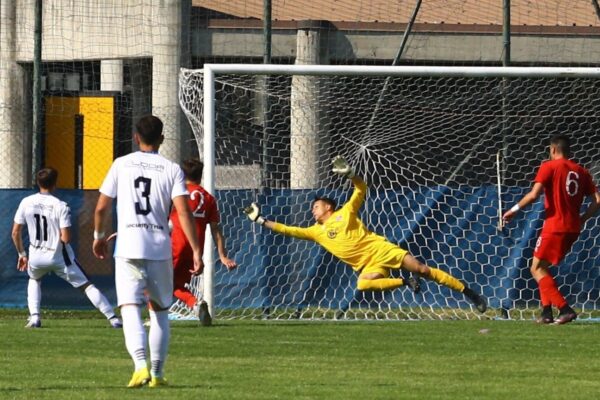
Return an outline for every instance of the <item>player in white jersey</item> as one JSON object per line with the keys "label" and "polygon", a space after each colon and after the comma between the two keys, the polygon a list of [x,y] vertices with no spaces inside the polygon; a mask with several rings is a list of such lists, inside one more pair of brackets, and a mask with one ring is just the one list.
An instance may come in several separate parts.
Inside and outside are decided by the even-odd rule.
{"label": "player in white jersey", "polygon": [[[70,243],[70,209],[66,203],[53,196],[51,192],[55,189],[58,173],[54,168],[44,168],[37,173],[36,180],[41,192],[27,197],[22,200],[15,215],[12,233],[12,238],[19,255],[17,267],[21,272],[27,270],[30,278],[28,285],[28,305],[30,316],[26,328],[41,328],[40,310],[41,298],[41,278],[48,273],[53,272],[57,275],[85,293],[94,306],[104,314],[114,328],[122,327],[121,322],[115,315],[112,307],[104,295],[90,282],[77,261]],[[26,224],[30,243],[28,256],[24,248],[22,237],[22,228]]]}
{"label": "player in white jersey", "polygon": [[[158,154],[158,150],[164,138],[162,134],[163,123],[156,116],[146,116],[137,121],[134,139],[140,150],[115,160],[103,182],[95,213],[95,225],[93,251],[98,258],[106,258],[107,252],[106,227],[110,225],[105,221],[113,200],[117,198],[117,212],[118,226],[115,253],[115,274],[118,303],[121,309],[126,347],[134,362],[135,369],[127,387],[140,387],[148,383],[152,387],[164,385],[163,367],[166,359],[169,341],[169,329],[168,310],[172,302],[173,284],[173,270],[168,220],[171,202],[177,211],[185,234],[193,249],[193,274],[201,274],[203,268],[200,249],[190,209],[183,173],[179,166]],[[150,323],[149,340],[151,368],[148,372],[146,357],[146,334],[141,316],[141,307],[146,301],[147,294],[150,304]]]}

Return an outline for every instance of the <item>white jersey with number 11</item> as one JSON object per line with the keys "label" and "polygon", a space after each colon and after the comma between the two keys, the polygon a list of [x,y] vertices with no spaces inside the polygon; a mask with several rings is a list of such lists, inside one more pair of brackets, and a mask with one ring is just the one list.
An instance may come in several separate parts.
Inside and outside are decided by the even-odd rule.
{"label": "white jersey with number 11", "polygon": [[14,222],[21,225],[27,225],[30,245],[29,248],[29,263],[35,266],[64,265],[63,246],[61,239],[60,228],[67,228],[71,226],[70,217],[70,209],[67,204],[50,194],[46,193],[38,193],[29,196],[23,199],[20,204],[14,218]]}

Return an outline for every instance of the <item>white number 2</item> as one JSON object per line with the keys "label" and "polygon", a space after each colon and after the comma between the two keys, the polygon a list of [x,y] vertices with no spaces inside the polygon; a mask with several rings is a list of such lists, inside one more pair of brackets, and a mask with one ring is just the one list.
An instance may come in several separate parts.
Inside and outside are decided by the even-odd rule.
{"label": "white number 2", "polygon": [[195,200],[197,195],[199,197],[199,201],[198,205],[194,211],[193,212],[193,216],[197,218],[204,218],[205,216],[205,211],[203,210],[204,202],[204,198],[203,194],[199,191],[198,190],[194,190],[190,195],[190,200]]}
{"label": "white number 2", "polygon": [[578,181],[579,177],[578,173],[577,173],[573,171],[569,171],[567,175],[566,182],[566,191],[569,196],[575,196],[578,192],[579,188],[579,184]]}

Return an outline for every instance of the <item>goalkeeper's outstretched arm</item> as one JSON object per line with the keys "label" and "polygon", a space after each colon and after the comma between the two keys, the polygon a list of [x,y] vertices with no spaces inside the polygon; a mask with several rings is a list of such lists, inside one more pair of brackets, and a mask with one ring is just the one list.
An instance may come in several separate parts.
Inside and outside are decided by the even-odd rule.
{"label": "goalkeeper's outstretched arm", "polygon": [[[315,226],[325,222],[334,212],[334,205],[324,209],[320,209],[320,203],[324,200],[316,201],[313,204],[313,214],[318,224],[305,228],[290,226],[268,220],[261,214],[259,205],[255,203],[251,204],[243,210],[244,212],[251,221],[284,235],[306,240],[316,240],[319,228]],[[355,174],[353,169],[343,157],[337,156],[332,161],[333,166],[332,171],[345,177],[351,179],[355,187],[354,193],[344,207],[348,207],[351,213],[357,213],[365,198],[367,188],[365,182]]]}
{"label": "goalkeeper's outstretched arm", "polygon": [[272,229],[273,222],[269,221],[261,215],[260,209],[257,203],[253,202],[243,210],[244,212],[251,221],[268,228]]}
{"label": "goalkeeper's outstretched arm", "polygon": [[342,156],[336,156],[332,161],[333,168],[332,169],[333,172],[341,175],[347,178],[352,179],[356,177],[354,170]]}
{"label": "goalkeeper's outstretched arm", "polygon": [[333,166],[332,171],[352,180],[355,189],[350,199],[345,206],[350,207],[351,213],[357,213],[365,199],[366,195],[367,186],[363,179],[356,175],[353,169],[345,159],[341,156],[336,156],[332,161]]}
{"label": "goalkeeper's outstretched arm", "polygon": [[336,173],[349,179],[351,179],[355,187],[362,186],[366,186],[366,184],[362,178],[357,175],[354,170],[346,160],[341,156],[336,156],[332,161],[333,169],[332,167],[332,172]]}
{"label": "goalkeeper's outstretched arm", "polygon": [[304,240],[314,240],[314,234],[311,227],[305,228],[289,226],[273,221],[268,220],[263,216],[261,215],[260,208],[257,203],[253,203],[243,210],[249,219],[254,222],[281,234]]}

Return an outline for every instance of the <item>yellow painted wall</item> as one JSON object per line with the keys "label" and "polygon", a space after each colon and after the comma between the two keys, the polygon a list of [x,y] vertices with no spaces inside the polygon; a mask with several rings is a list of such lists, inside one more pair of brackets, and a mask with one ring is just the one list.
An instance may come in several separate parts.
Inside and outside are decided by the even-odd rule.
{"label": "yellow painted wall", "polygon": [[46,160],[45,165],[53,167],[57,169],[59,173],[57,187],[62,188],[73,188],[75,180],[75,171],[74,167],[75,159],[75,128],[74,115],[79,114],[79,99],[76,97],[58,97],[50,96],[45,98],[45,152]]}
{"label": "yellow painted wall", "polygon": [[59,172],[57,187],[62,188],[76,188],[75,173],[75,114],[83,114],[83,189],[98,189],[113,160],[113,147],[115,131],[115,99],[111,97],[94,97],[90,96],[80,97],[70,97],[48,96],[45,100],[45,130],[46,134],[45,145],[45,165],[55,167]]}
{"label": "yellow painted wall", "polygon": [[113,147],[115,128],[114,124],[115,118],[115,101],[113,97],[80,97],[80,112],[84,117],[83,165],[83,189],[98,189],[102,182],[112,163],[114,154]]}

